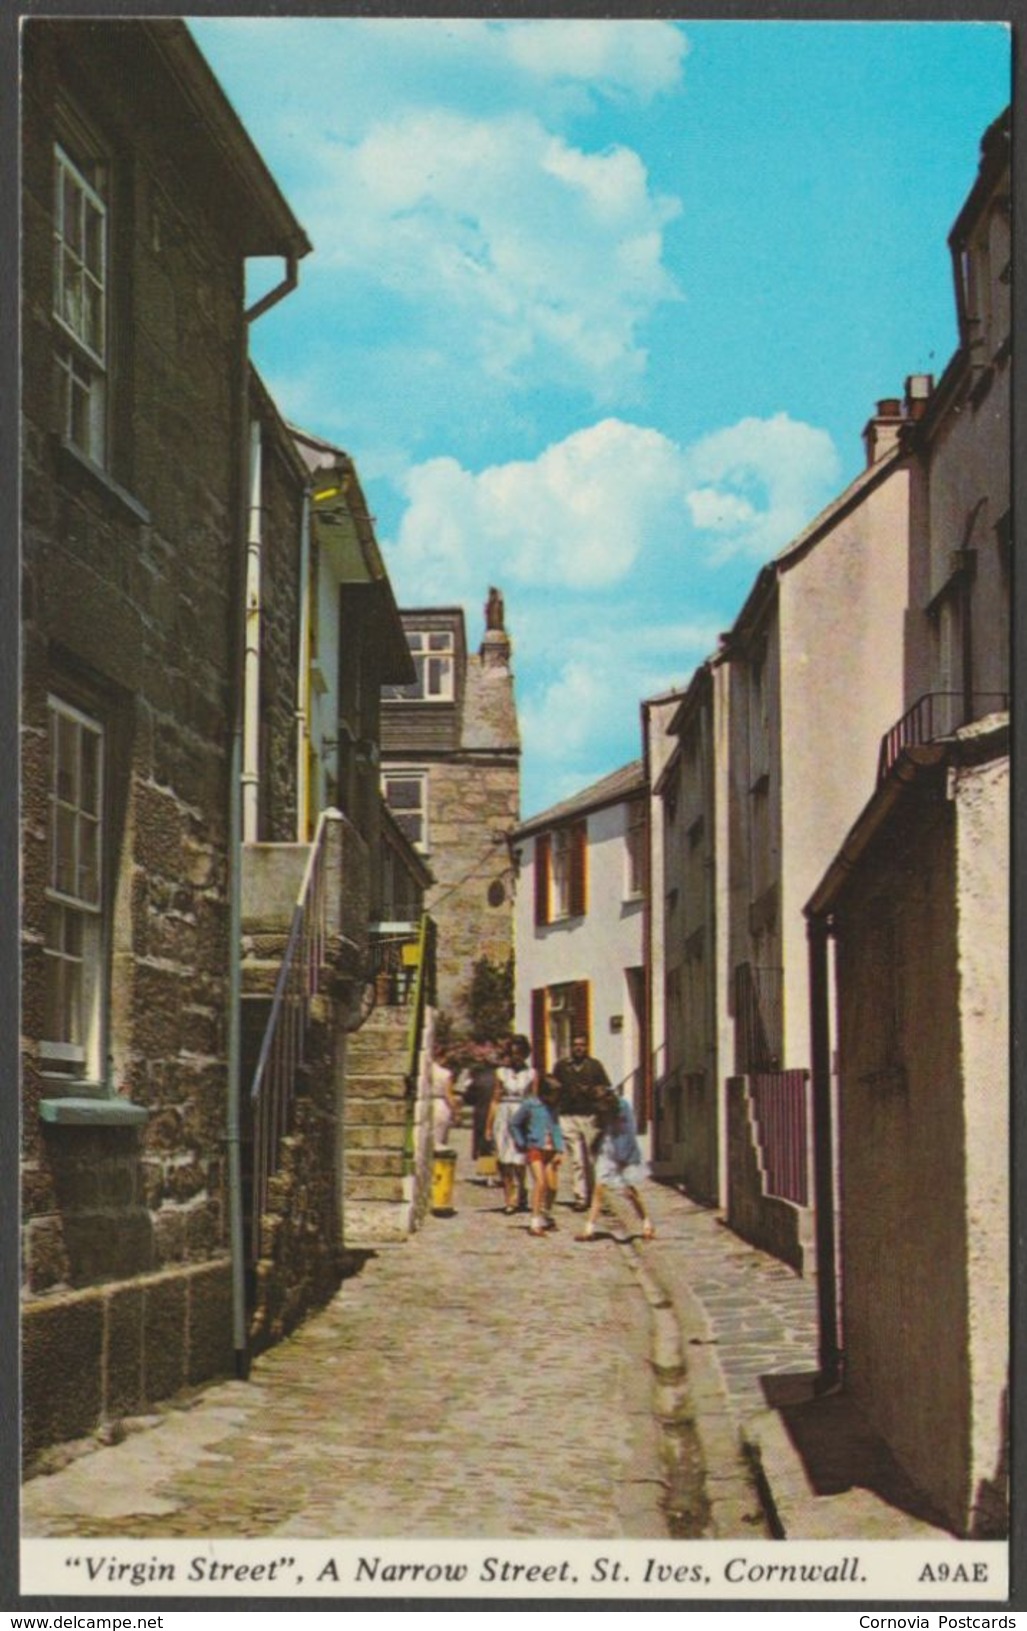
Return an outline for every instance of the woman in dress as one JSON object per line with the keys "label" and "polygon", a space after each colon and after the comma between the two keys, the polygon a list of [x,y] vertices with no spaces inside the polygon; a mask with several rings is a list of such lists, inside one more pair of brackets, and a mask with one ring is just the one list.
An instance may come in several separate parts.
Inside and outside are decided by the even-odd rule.
{"label": "woman in dress", "polygon": [[441,1054],[435,1053],[430,1068],[431,1091],[433,1104],[433,1133],[434,1149],[448,1149],[449,1132],[458,1115],[459,1103],[455,1095],[453,1074],[445,1065]]}
{"label": "woman in dress", "polygon": [[511,1039],[508,1049],[508,1061],[497,1068],[496,1081],[486,1134],[493,1139],[504,1191],[504,1212],[508,1215],[520,1210],[527,1210],[526,1189],[526,1154],[519,1149],[510,1128],[511,1118],[524,1097],[537,1092],[537,1075],[529,1064],[530,1044],[526,1037],[518,1035]]}

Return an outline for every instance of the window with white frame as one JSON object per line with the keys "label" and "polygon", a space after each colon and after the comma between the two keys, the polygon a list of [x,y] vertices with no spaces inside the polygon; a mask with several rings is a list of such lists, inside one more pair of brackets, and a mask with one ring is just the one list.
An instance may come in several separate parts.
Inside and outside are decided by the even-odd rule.
{"label": "window with white frame", "polygon": [[571,1000],[571,988],[567,986],[555,986],[548,989],[547,1013],[549,1057],[555,1060],[567,1058],[571,1051],[572,1034],[575,1028],[575,1015]]}
{"label": "window with white frame", "polygon": [[40,1050],[48,1070],[76,1079],[99,1081],[102,1074],[102,882],[104,763],[104,733],[101,724],[61,698],[49,696],[48,858],[44,952],[46,967],[44,1029]]}
{"label": "window with white frame", "polygon": [[455,646],[453,630],[418,631],[408,630],[406,636],[409,649],[414,662],[417,677],[411,685],[393,685],[385,687],[383,694],[388,699],[400,699],[409,701],[448,702],[454,700],[454,676]]}
{"label": "window with white frame", "polygon": [[551,921],[571,916],[571,889],[572,845],[570,828],[555,829],[552,835],[550,855],[551,877]]}
{"label": "window with white frame", "polygon": [[625,892],[628,899],[640,896],[644,893],[646,816],[645,807],[640,799],[628,805],[626,833],[626,869]]}
{"label": "window with white frame", "polygon": [[417,850],[427,853],[429,840],[428,823],[428,774],[424,771],[403,769],[388,771],[383,776],[383,792],[386,803],[398,827]]}
{"label": "window with white frame", "polygon": [[54,275],[53,294],[62,437],[98,464],[106,463],[107,446],[106,427],[108,358],[108,223],[106,166],[96,158],[81,153],[75,158],[58,142],[54,156]]}

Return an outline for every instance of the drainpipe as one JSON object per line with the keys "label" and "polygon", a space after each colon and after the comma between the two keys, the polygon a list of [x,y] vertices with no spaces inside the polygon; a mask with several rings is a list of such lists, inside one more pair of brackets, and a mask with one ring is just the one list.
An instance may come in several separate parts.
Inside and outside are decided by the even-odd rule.
{"label": "drainpipe", "polygon": [[302,503],[300,549],[300,612],[296,723],[296,775],[297,797],[296,834],[298,841],[304,842],[311,836],[309,826],[309,793],[310,679],[309,659],[311,596],[309,580],[310,570],[310,484],[304,490]]}
{"label": "drainpipe", "polygon": [[651,897],[652,873],[652,799],[650,743],[649,739],[651,715],[644,700],[640,708],[642,732],[645,799],[645,815],[643,845],[642,953],[643,957],[642,1025],[644,1032],[644,1046],[641,1050],[642,1100],[652,1137],[655,1137],[655,1110],[653,1056],[653,920]]}
{"label": "drainpipe", "polygon": [[261,657],[263,512],[262,507],[262,446],[260,421],[255,418],[250,425],[249,478],[249,516],[247,537],[245,604],[244,719],[242,786],[243,808],[242,838],[244,843],[256,842],[259,836],[260,675]]}
{"label": "drainpipe", "polygon": [[[721,1185],[721,1167],[725,1152],[721,1149],[726,1141],[721,1124],[724,1095],[720,1092],[717,1026],[718,1018],[717,992],[716,816],[715,803],[714,748],[712,740],[713,711],[715,706],[713,675],[708,672],[699,714],[700,738],[700,762],[703,785],[702,810],[705,830],[704,887],[704,984],[706,1039],[704,1059],[708,1073],[709,1094],[707,1098],[707,1109],[712,1105],[713,1115],[712,1137],[714,1160],[707,1162],[707,1173],[718,1207],[726,1196],[726,1185]],[[707,1153],[711,1140],[709,1127],[707,1133]]]}
{"label": "drainpipe", "polygon": [[819,1335],[817,1392],[828,1391],[840,1382],[841,1358],[838,1336],[835,1230],[828,957],[829,928],[825,917],[809,916],[807,923],[811,1019],[811,1052],[818,1317]]}
{"label": "drainpipe", "polygon": [[[236,565],[230,611],[231,664],[230,697],[232,728],[229,759],[228,820],[228,1002],[226,1144],[232,1298],[232,1333],[236,1375],[245,1380],[250,1367],[246,1306],[246,1249],[242,1200],[241,1144],[241,992],[242,782],[246,630],[245,563],[249,532],[246,501],[250,486],[250,451],[246,428],[249,423],[249,347],[245,342],[242,349],[238,415],[240,458],[237,505],[239,531],[236,543]],[[286,277],[260,301],[243,312],[244,337],[247,341],[249,324],[297,286],[299,253],[289,250]]]}

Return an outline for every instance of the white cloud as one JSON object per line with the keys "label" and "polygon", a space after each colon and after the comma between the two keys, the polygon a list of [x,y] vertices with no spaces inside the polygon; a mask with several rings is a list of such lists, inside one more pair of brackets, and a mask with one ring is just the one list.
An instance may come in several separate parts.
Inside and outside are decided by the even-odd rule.
{"label": "white cloud", "polygon": [[546,448],[535,460],[513,462],[472,473],[451,457],[433,459],[410,469],[403,483],[407,504],[390,559],[407,598],[448,594],[475,596],[486,574],[529,587],[583,592],[595,598],[630,580],[636,589],[649,578],[666,586],[678,571],[737,555],[761,561],[792,538],[832,494],[840,463],[829,435],[781,414],[769,420],[748,419],[684,449],[660,432],[615,419],[604,420]]}
{"label": "white cloud", "polygon": [[440,583],[480,584],[483,571],[502,572],[505,582],[595,592],[624,581],[650,541],[680,517],[683,492],[680,453],[662,433],[610,419],[576,433],[547,449],[536,459],[492,467],[474,476],[451,458],[434,459],[412,469],[404,486],[409,505],[400,526],[394,558],[397,579],[424,594]]}
{"label": "white cloud", "polygon": [[687,500],[694,524],[717,535],[722,554],[741,553],[759,560],[779,549],[810,520],[836,489],[841,473],[841,462],[829,433],[780,414],[768,419],[747,418],[696,443],[685,456],[690,487]]}
{"label": "white cloud", "polygon": [[551,19],[543,21],[525,21],[503,25],[504,45],[511,61],[538,76],[586,82],[599,89],[627,92],[645,98],[672,89],[680,83],[687,41],[675,24],[653,20],[628,21],[605,19]]}
{"label": "white cloud", "polygon": [[626,763],[640,755],[640,700],[679,686],[716,646],[716,624],[666,625],[635,632],[628,642],[614,624],[606,628],[585,616],[581,633],[569,637],[567,659],[524,690],[518,707],[522,739],[532,770],[532,785],[546,788],[546,804],[584,785],[610,770],[615,762]]}
{"label": "white cloud", "polygon": [[456,600],[467,607],[469,637],[475,639],[485,587],[494,582],[504,589],[519,689],[521,726],[532,786],[546,787],[548,803],[568,776],[577,787],[639,752],[639,700],[686,683],[696,665],[716,649],[719,633],[733,621],[754,568],[793,537],[834,493],[840,466],[829,435],[780,413],[767,420],[746,419],[684,448],[656,430],[610,418],[574,433],[528,461],[516,461],[472,473],[454,458],[436,458],[411,468],[403,483],[407,506],[394,541],[387,546],[389,569],[402,605]]}
{"label": "white cloud", "polygon": [[638,331],[659,305],[680,293],[663,260],[663,229],[678,211],[677,201],[653,194],[645,167],[636,153],[622,146],[587,153],[547,130],[538,119],[521,113],[481,120],[451,111],[431,110],[377,123],[357,143],[322,139],[310,152],[310,178],[298,206],[319,252],[309,276],[332,279],[344,302],[347,275],[397,296],[442,336],[453,368],[473,369],[516,386],[560,385],[587,389],[601,400],[614,396],[641,375],[647,358]]}

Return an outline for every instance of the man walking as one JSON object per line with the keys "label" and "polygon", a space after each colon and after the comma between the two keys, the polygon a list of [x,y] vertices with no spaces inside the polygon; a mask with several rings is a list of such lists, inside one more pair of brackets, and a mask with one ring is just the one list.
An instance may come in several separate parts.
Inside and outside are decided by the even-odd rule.
{"label": "man walking", "polygon": [[560,1060],[553,1068],[552,1076],[558,1087],[557,1110],[572,1173],[575,1210],[585,1210],[591,1201],[594,1185],[594,1161],[592,1148],[598,1129],[595,1114],[602,1098],[603,1090],[609,1087],[609,1079],[603,1065],[588,1053],[588,1037],[582,1033],[573,1035],[570,1056]]}

